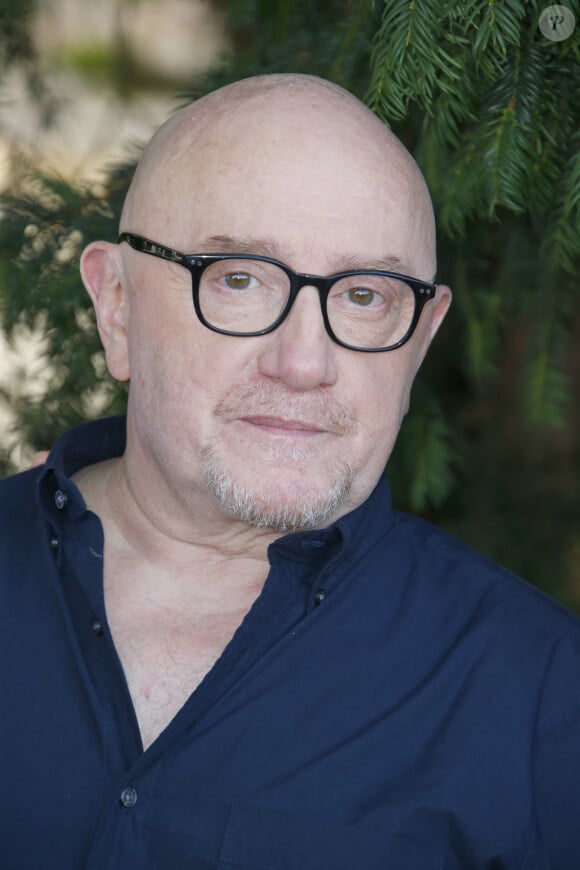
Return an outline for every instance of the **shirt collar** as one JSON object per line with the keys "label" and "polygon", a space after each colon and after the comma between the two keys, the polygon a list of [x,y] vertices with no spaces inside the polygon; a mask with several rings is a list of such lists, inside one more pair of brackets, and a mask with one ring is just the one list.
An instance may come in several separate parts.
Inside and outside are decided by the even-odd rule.
{"label": "shirt collar", "polygon": [[68,479],[82,468],[123,454],[126,442],[126,419],[123,415],[117,417],[105,418],[81,424],[66,431],[57,439],[50,453],[46,463],[46,470],[53,470],[56,474]]}
{"label": "shirt collar", "polygon": [[383,475],[367,500],[356,509],[340,518],[326,529],[296,533],[280,538],[270,547],[271,555],[278,553],[296,562],[319,562],[331,560],[336,562],[362,547],[366,553],[386,532],[393,522],[393,513],[390,489],[387,478]]}
{"label": "shirt collar", "polygon": [[84,423],[65,431],[56,441],[39,475],[37,483],[37,495],[44,514],[54,523],[55,518],[66,515],[70,519],[77,519],[86,509],[85,502],[75,484],[71,481],[71,477],[83,467],[121,455],[124,451],[126,439],[126,419],[122,415]]}

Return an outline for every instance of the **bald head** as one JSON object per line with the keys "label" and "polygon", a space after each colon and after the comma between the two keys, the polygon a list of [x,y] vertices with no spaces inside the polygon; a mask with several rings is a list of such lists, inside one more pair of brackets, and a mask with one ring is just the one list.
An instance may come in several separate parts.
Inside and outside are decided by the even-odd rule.
{"label": "bald head", "polygon": [[[342,220],[349,220],[348,193],[368,198],[368,208],[379,212],[398,210],[401,221],[421,246],[414,269],[420,269],[422,278],[432,279],[435,269],[435,231],[430,197],[424,179],[409,152],[360,100],[335,84],[309,75],[279,74],[245,79],[218,90],[179,111],[159,129],[143,153],[128,194],[121,220],[121,230],[148,235],[174,247],[188,248],[204,235],[204,218],[214,196],[213,181],[219,186],[230,185],[231,208],[241,212],[248,206],[245,196],[235,201],[236,191],[246,188],[262,189],[264,198],[275,206],[274,197],[293,191],[305,198],[302,207],[310,214],[309,199],[326,188],[335,193],[345,186]],[[283,195],[279,205],[300,220],[300,206],[289,204]],[[337,205],[320,204],[325,211]],[[357,189],[357,172],[361,178]]]}

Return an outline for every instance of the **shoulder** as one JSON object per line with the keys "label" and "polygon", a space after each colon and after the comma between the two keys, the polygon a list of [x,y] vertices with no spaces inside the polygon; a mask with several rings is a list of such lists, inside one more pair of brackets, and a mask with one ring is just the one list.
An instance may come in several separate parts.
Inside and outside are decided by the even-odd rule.
{"label": "shoulder", "polygon": [[42,467],[37,467],[12,476],[0,479],[0,515],[2,519],[3,534],[12,522],[20,522],[22,511],[30,517],[36,500],[36,492],[38,479],[42,473]]}
{"label": "shoulder", "polygon": [[43,467],[33,469],[17,475],[0,480],[0,581],[3,589],[6,582],[10,588],[20,585],[24,576],[28,576],[40,557],[44,538],[43,531],[45,525],[37,496],[38,480],[43,471]]}
{"label": "shoulder", "polygon": [[[402,575],[400,582],[401,605],[398,612],[412,628],[417,641],[417,649],[426,650],[429,655],[457,656],[479,674],[485,673],[494,692],[504,684],[516,699],[524,691],[538,692],[542,695],[540,715],[545,715],[565,698],[574,705],[573,698],[580,698],[580,620],[577,615],[533,586],[452,536],[417,518],[396,512],[394,523],[383,539],[382,570],[389,573],[393,564],[398,565]],[[391,588],[391,579],[386,575],[382,583]]]}
{"label": "shoulder", "polygon": [[527,613],[531,619],[536,618],[542,623],[554,621],[554,624],[566,625],[580,639],[580,619],[576,614],[523,579],[477,551],[462,541],[421,519],[399,512],[395,512],[394,533],[407,554],[409,572],[420,577],[437,591],[461,600],[478,604],[481,611],[499,606],[508,615]]}
{"label": "shoulder", "polygon": [[539,733],[557,733],[567,722],[577,737],[580,727],[580,617],[521,578],[487,558],[456,538],[417,518],[397,513],[391,531],[385,538],[385,543],[391,535],[405,565],[404,596],[406,602],[405,617],[414,627],[416,655],[425,652],[432,660],[461,662],[454,673],[462,674],[472,687],[484,685],[489,705],[500,705],[514,722],[525,708],[539,726]]}

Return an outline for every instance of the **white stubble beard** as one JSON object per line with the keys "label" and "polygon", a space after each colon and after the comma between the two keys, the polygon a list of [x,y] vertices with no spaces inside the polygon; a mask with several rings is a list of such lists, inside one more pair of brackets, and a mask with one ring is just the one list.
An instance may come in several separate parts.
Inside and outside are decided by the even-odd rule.
{"label": "white stubble beard", "polygon": [[[287,533],[323,527],[336,518],[347,501],[352,488],[354,474],[349,463],[343,460],[339,461],[328,476],[323,489],[306,484],[289,495],[280,491],[275,479],[271,482],[253,485],[244,484],[236,480],[216,449],[208,446],[202,452],[202,465],[207,484],[220,506],[228,516],[240,522],[258,528]],[[306,464],[305,449],[298,447],[281,449],[274,445],[263,460],[265,465],[283,465],[291,462],[296,465],[296,472],[300,473]]]}
{"label": "white stubble beard", "polygon": [[[273,439],[259,455],[259,463],[263,463],[265,474],[262,482],[248,485],[236,478],[221,450],[214,444],[207,444],[201,452],[202,468],[208,487],[225,513],[240,522],[256,527],[285,533],[323,527],[339,515],[351,492],[355,476],[351,463],[342,457],[328,470],[322,487],[308,482],[309,473],[317,459],[317,454],[308,443]],[[329,397],[322,389],[303,394],[293,394],[270,383],[235,383],[214,409],[215,416],[227,420],[235,420],[242,416],[269,414],[295,419],[307,418],[317,424],[333,439],[352,434],[357,421],[349,407]],[[291,485],[290,493],[277,482],[276,469],[292,466],[297,481]]]}

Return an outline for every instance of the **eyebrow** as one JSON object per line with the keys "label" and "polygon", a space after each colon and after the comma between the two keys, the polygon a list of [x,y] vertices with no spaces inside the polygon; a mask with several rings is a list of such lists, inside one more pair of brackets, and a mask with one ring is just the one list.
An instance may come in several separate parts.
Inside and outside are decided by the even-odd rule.
{"label": "eyebrow", "polygon": [[[237,253],[242,254],[264,256],[284,262],[284,256],[277,242],[273,239],[267,238],[257,239],[238,236],[214,235],[202,241],[200,248],[206,253]],[[411,273],[399,257],[393,256],[387,256],[383,258],[362,258],[358,256],[350,255],[338,258],[333,272],[364,270],[395,271],[404,274],[411,275]]]}

